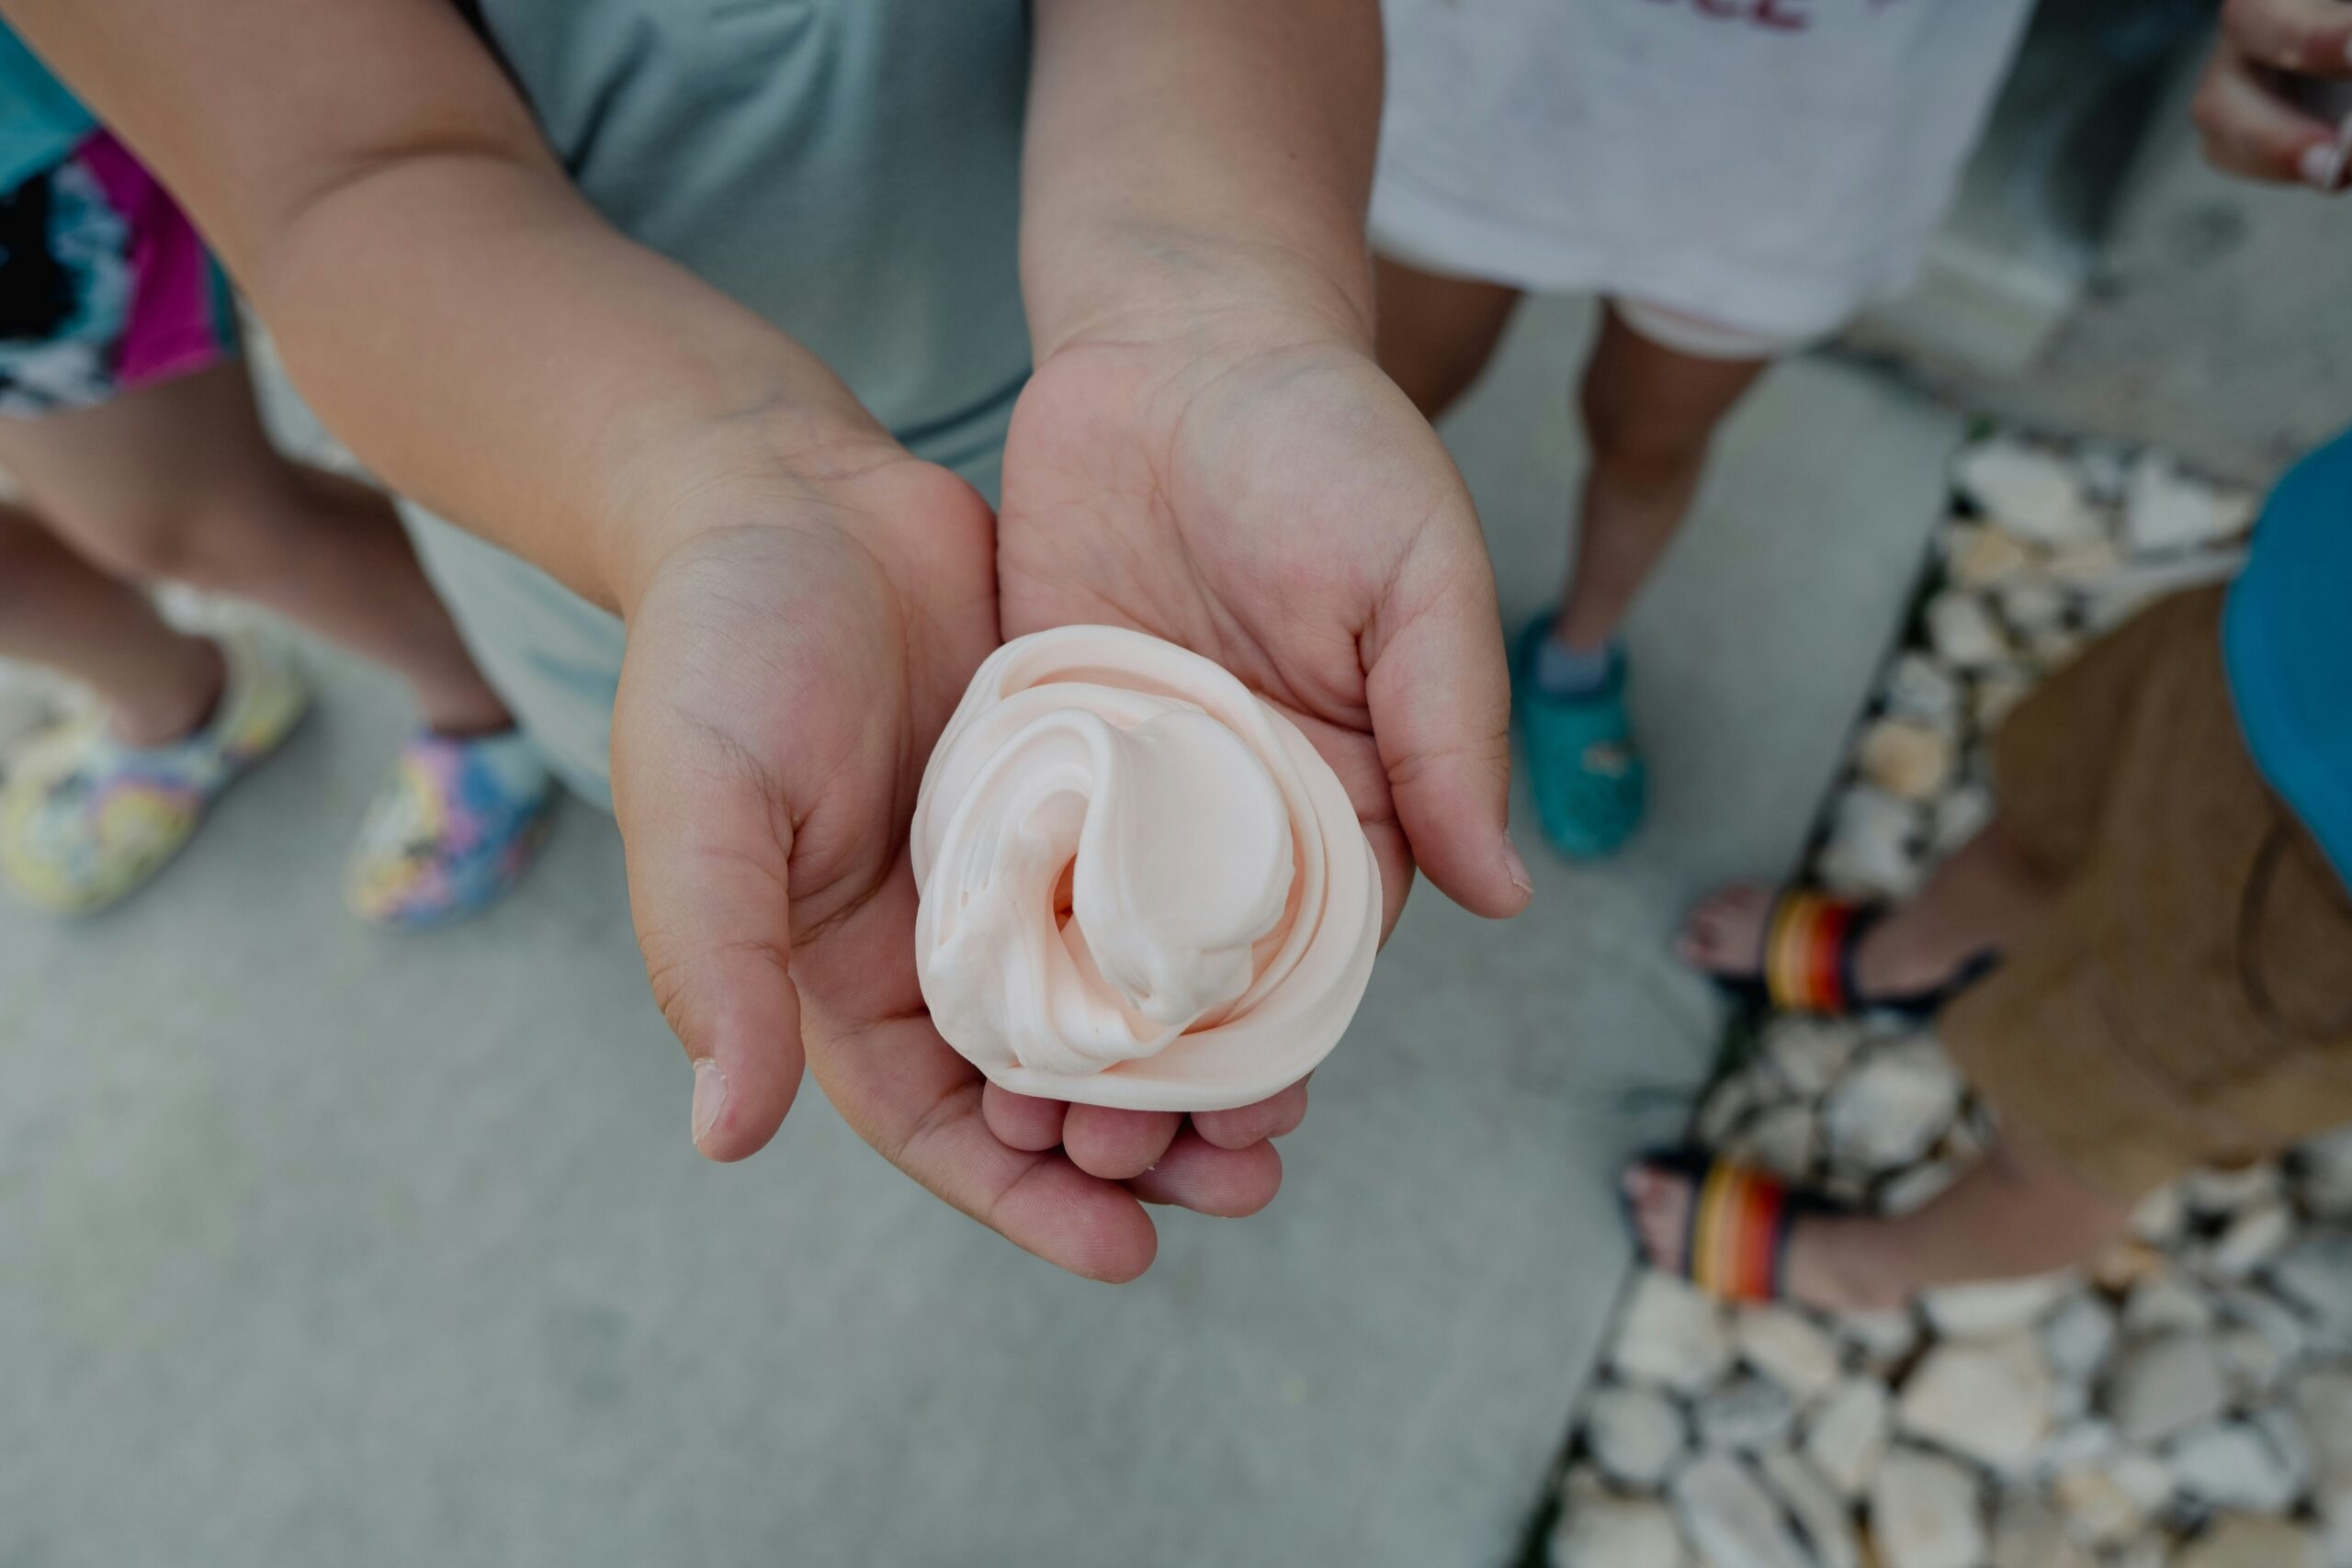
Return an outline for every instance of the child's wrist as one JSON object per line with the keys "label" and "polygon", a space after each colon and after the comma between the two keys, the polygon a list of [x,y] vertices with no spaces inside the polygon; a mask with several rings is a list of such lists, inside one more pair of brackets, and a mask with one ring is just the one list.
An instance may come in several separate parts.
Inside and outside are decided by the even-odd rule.
{"label": "child's wrist", "polygon": [[810,513],[828,512],[827,490],[840,480],[908,457],[903,447],[859,411],[858,416],[747,414],[694,428],[637,457],[616,488],[616,504],[603,525],[594,552],[599,564],[601,598],[627,619],[663,563],[701,535],[764,524],[802,525]]}
{"label": "child's wrist", "polygon": [[1370,354],[1374,324],[1369,253],[1359,240],[1345,247],[1306,246],[1269,239],[1163,230],[1143,232],[1122,227],[1079,243],[1061,256],[1035,256],[1028,267],[1034,355],[1039,364],[1065,348],[1085,342],[1162,341],[1247,332],[1270,344],[1334,343]]}

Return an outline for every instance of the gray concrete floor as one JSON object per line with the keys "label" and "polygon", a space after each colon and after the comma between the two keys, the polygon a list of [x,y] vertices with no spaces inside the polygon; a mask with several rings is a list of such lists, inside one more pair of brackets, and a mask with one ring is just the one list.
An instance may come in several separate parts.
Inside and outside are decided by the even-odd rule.
{"label": "gray concrete floor", "polygon": [[[644,994],[609,821],[573,810],[522,895],[473,927],[415,939],[365,931],[340,916],[333,887],[345,837],[392,751],[401,713],[384,680],[321,654],[322,711],[284,757],[235,792],[179,865],[118,915],[74,926],[0,911],[0,1562],[17,1568],[96,1564],[1484,1564],[1510,1554],[1627,1267],[1608,1178],[1628,1148],[1674,1132],[1716,1045],[1714,1004],[1665,949],[1676,909],[1711,878],[1791,863],[1919,559],[1958,422],[1852,368],[1815,361],[1779,372],[1731,430],[1700,517],[1634,628],[1637,694],[1659,784],[1652,825],[1622,863],[1589,872],[1538,859],[1535,909],[1499,928],[1418,895],[1353,1030],[1321,1073],[1276,1206],[1240,1224],[1170,1215],[1152,1275],[1121,1290],[1061,1278],[929,1200],[864,1147],[812,1093],[771,1152],[729,1170],[701,1164],[685,1142],[686,1072]],[[1574,457],[1564,397],[1585,314],[1545,305],[1522,322],[1503,366],[1451,430],[1485,508],[1514,620],[1549,594]]]}

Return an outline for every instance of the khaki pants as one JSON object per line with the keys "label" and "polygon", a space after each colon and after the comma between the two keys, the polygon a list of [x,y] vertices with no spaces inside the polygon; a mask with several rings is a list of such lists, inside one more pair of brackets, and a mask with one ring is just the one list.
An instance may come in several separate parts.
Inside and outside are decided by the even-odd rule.
{"label": "khaki pants", "polygon": [[2018,709],[1996,738],[1995,761],[2004,819],[2040,868],[2064,886],[2053,915],[1984,982],[1956,999],[1939,1022],[1948,1048],[1996,1111],[2098,1186],[2130,1197],[2198,1165],[2239,1163],[2277,1153],[2303,1137],[2352,1120],[2352,897],[2314,841],[2260,777],[2240,738],[2221,660],[2219,587],[2165,599],[2087,650]]}

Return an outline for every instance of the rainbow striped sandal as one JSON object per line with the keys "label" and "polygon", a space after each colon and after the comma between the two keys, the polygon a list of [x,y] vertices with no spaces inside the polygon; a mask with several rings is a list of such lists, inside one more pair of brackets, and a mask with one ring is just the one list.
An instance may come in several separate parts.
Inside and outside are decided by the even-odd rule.
{"label": "rainbow striped sandal", "polygon": [[1997,954],[1989,951],[1968,961],[1950,978],[1919,991],[1894,995],[1864,995],[1854,980],[1854,958],[1867,934],[1891,912],[1886,905],[1837,897],[1804,888],[1783,888],[1768,914],[1758,971],[1749,976],[1710,972],[1709,979],[1737,1000],[1778,1010],[1831,1017],[1848,1017],[1871,1012],[1890,1013],[1922,1021],[1930,1018],[1953,996],[1980,978],[1997,962]]}
{"label": "rainbow striped sandal", "polygon": [[[1851,1212],[1813,1194],[1799,1191],[1770,1173],[1722,1159],[1705,1150],[1688,1146],[1653,1151],[1637,1157],[1631,1165],[1680,1175],[1690,1181],[1692,1194],[1685,1234],[1680,1276],[1703,1292],[1725,1301],[1746,1304],[1785,1301],[1784,1272],[1790,1240],[1799,1221],[1815,1216],[1838,1217]],[[1641,1241],[1629,1199],[1624,1203],[1628,1228]]]}

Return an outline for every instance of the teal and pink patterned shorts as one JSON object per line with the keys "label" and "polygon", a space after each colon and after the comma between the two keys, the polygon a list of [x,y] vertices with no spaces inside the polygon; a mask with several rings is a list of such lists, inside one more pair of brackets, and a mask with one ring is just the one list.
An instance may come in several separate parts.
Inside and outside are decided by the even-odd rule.
{"label": "teal and pink patterned shorts", "polygon": [[126,391],[220,365],[237,354],[235,316],[225,277],[190,221],[156,179],[109,134],[100,130],[81,142],[64,162],[0,197],[0,416],[28,417],[102,404]]}

